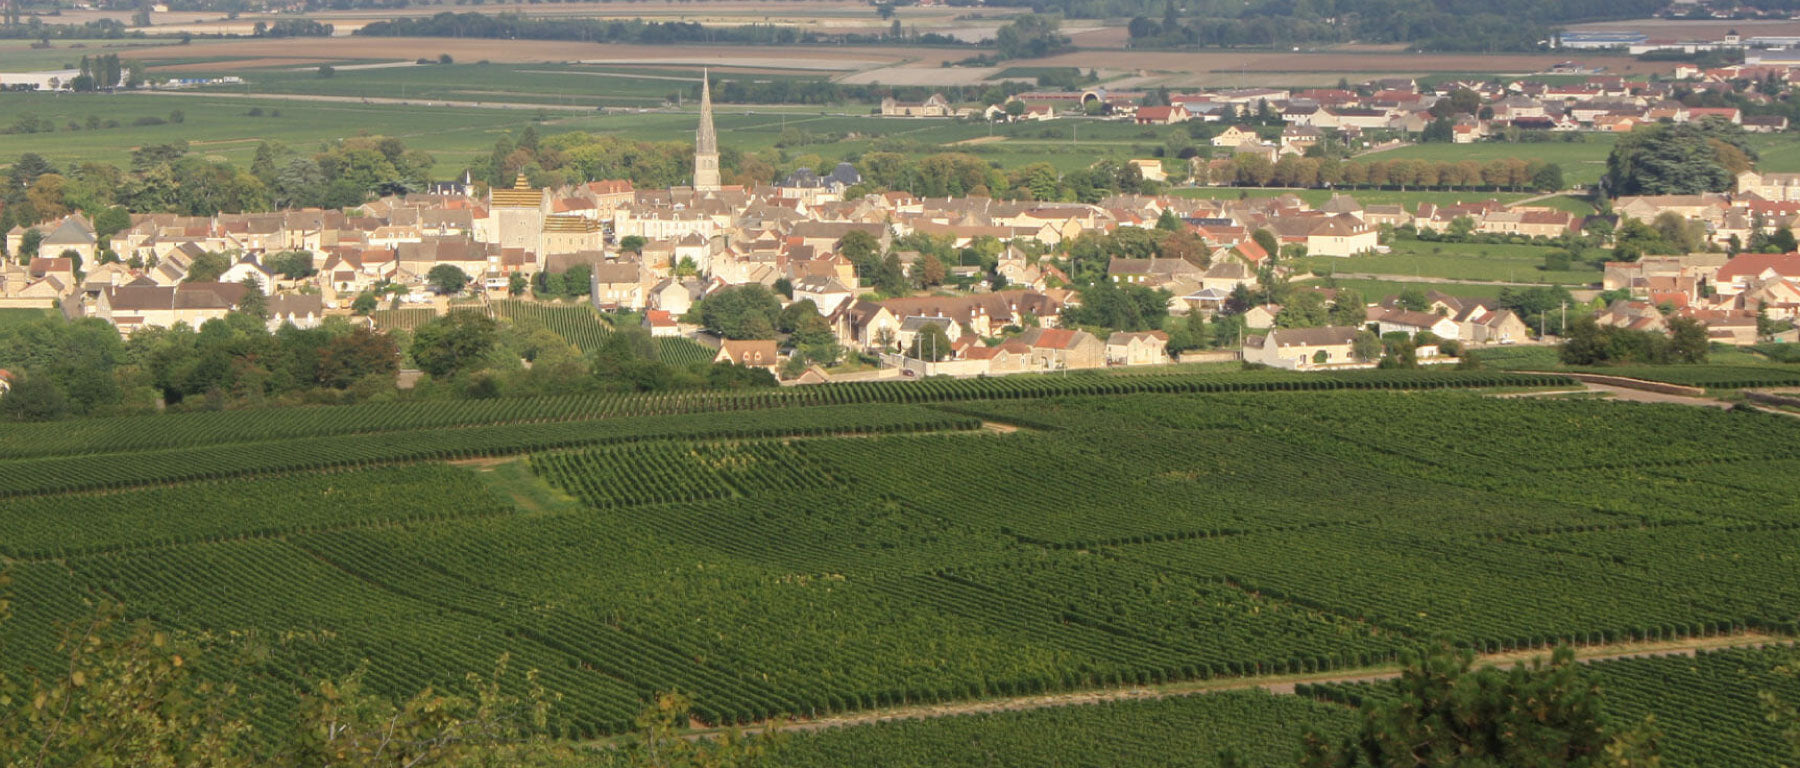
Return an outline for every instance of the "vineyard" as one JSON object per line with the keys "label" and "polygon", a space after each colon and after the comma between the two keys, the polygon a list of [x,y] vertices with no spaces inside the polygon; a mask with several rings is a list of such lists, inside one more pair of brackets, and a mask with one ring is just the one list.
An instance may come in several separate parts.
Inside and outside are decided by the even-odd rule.
{"label": "vineyard", "polygon": [[[494,316],[524,328],[545,328],[559,335],[585,353],[594,351],[612,330],[610,323],[588,304],[565,305],[511,300],[491,302],[490,306]],[[717,354],[714,350],[684,337],[659,337],[654,340],[658,360],[674,365],[709,364]]]}
{"label": "vineyard", "polygon": [[1032,398],[1052,395],[1363,389],[1457,388],[1568,383],[1565,379],[1526,374],[1407,371],[1365,375],[1309,376],[1264,371],[1221,374],[1183,374],[1124,378],[1026,376],[986,379],[859,383],[744,391],[713,391],[388,403],[263,409],[238,412],[198,412],[85,419],[71,422],[0,424],[0,459],[127,452],[318,437],[461,427],[530,424],[805,406],[887,403],[936,403],[995,398]]}
{"label": "vineyard", "polygon": [[[14,571],[18,619],[0,630],[9,656],[41,663],[54,647],[55,628],[102,594],[175,633],[270,639],[250,671],[211,670],[278,715],[296,680],[344,673],[367,661],[371,687],[398,695],[488,669],[503,652],[564,696],[552,723],[557,734],[592,736],[620,732],[653,694],[674,689],[692,696],[701,723],[736,723],[993,697],[1369,667],[1441,638],[1486,651],[1796,630],[1800,612],[1800,505],[1791,490],[1800,455],[1793,419],[1775,414],[1583,400],[1499,399],[1465,389],[1563,383],[1559,377],[1489,372],[1376,372],[1314,376],[1255,371],[1224,374],[1022,377],[697,393],[371,405],[122,418],[0,428],[0,562]],[[794,765],[1211,765],[1226,745],[1271,765],[1309,724],[1343,727],[1348,710],[1324,701],[1239,694],[824,732],[797,740]],[[1670,766],[1734,765],[1723,734],[1755,732],[1734,708],[1735,726],[1695,715],[1694,748]],[[1661,669],[1619,681],[1651,691],[1659,678],[1703,691],[1724,672]],[[1142,758],[1166,743],[1179,745],[1179,760]]]}
{"label": "vineyard", "polygon": [[[1741,649],[1699,653],[1696,657],[1672,656],[1612,660],[1593,663],[1587,675],[1601,686],[1608,715],[1629,724],[1653,715],[1662,737],[1664,763],[1677,766],[1732,766],[1736,768],[1781,768],[1789,763],[1780,728],[1765,719],[1760,693],[1772,692],[1791,702],[1800,699],[1800,678],[1775,673],[1775,667],[1794,664],[1798,656],[1793,649]],[[1304,686],[1298,693],[1322,701],[1347,704],[1392,695],[1387,683]]]}
{"label": "vineyard", "polygon": [[612,329],[589,304],[582,303],[570,305],[506,300],[491,302],[490,306],[495,317],[512,323],[524,329],[545,328],[559,335],[585,353],[591,353]]}

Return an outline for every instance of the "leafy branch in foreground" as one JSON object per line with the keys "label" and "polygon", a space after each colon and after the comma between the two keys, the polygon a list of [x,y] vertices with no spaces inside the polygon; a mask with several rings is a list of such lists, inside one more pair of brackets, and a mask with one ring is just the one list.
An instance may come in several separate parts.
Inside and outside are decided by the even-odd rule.
{"label": "leafy branch in foreground", "polygon": [[1472,669],[1474,655],[1468,650],[1439,649],[1408,665],[1398,683],[1397,696],[1371,698],[1362,705],[1363,723],[1358,732],[1334,744],[1314,733],[1308,736],[1301,765],[1305,768],[1333,768],[1429,766],[1440,768],[1501,768],[1505,766],[1532,766],[1536,768],[1654,768],[1660,764],[1657,732],[1651,719],[1630,728],[1615,728],[1602,713],[1600,687],[1587,681],[1570,648],[1558,647],[1547,665],[1540,658],[1528,666],[1520,662],[1509,671],[1491,667]]}

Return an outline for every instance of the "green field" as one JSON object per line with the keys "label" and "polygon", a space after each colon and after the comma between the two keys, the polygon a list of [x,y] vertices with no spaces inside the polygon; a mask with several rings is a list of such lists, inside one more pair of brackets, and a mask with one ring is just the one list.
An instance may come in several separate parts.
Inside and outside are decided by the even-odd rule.
{"label": "green field", "polygon": [[[253,668],[207,666],[277,718],[296,681],[344,673],[366,661],[374,689],[396,695],[486,669],[503,652],[565,696],[554,715],[557,733],[589,736],[620,731],[652,693],[677,689],[693,697],[701,723],[724,723],[1070,690],[1367,667],[1440,636],[1489,650],[1792,628],[1800,606],[1791,566],[1799,508],[1780,482],[1800,459],[1787,418],[1765,414],[1587,401],[1499,400],[1437,387],[1539,385],[1553,380],[1482,372],[1367,372],[1317,376],[1246,371],[1120,377],[1089,375],[809,387],[754,392],[433,402],[141,416],[0,428],[0,559],[15,572],[18,619],[3,628],[10,659],[45,662],[57,623],[81,615],[83,595],[102,591],[175,634],[270,638]],[[1248,697],[1215,699],[1225,712],[1167,715],[1183,722],[1242,721],[1182,743],[1198,750],[1246,739],[1276,751],[1319,705]],[[975,429],[983,422],[1014,425],[1008,435]],[[469,469],[441,462],[493,456]]]}
{"label": "green field", "polygon": [[1545,255],[1562,250],[1549,246],[1431,242],[1397,239],[1390,243],[1391,253],[1359,255],[1347,258],[1331,257],[1308,257],[1292,261],[1297,268],[1332,273],[1358,273],[1516,283],[1538,283],[1583,286],[1600,281],[1601,271],[1588,263],[1577,262],[1569,270],[1549,271],[1542,269]]}
{"label": "green field", "polygon": [[34,48],[35,39],[0,40],[0,71],[36,71],[77,68],[81,57],[117,54],[123,59],[131,59],[133,50],[174,45],[176,40],[53,40],[50,48]]}
{"label": "green field", "polygon": [[[434,171],[443,178],[455,173],[476,156],[488,154],[497,138],[509,130],[521,130],[532,119],[529,112],[343,103],[318,103],[196,95],[146,94],[53,94],[0,92],[0,124],[10,124],[26,113],[55,123],[56,132],[6,135],[0,162],[9,163],[21,153],[35,152],[60,165],[97,160],[129,169],[131,151],[140,146],[187,140],[196,154],[223,159],[247,168],[260,141],[279,141],[298,151],[309,151],[323,142],[361,134],[396,136],[405,139],[408,146],[432,153],[439,162]],[[89,116],[118,121],[121,127],[70,131],[68,123],[84,124]],[[133,126],[134,119],[148,117],[167,119],[174,110],[183,113],[184,122],[150,126]],[[250,109],[262,109],[264,116],[249,117]]]}
{"label": "green field", "polygon": [[[1595,184],[1605,172],[1605,161],[1616,139],[1613,134],[1584,134],[1585,141],[1517,143],[1489,141],[1466,144],[1437,143],[1433,144],[1417,144],[1363,155],[1360,159],[1371,161],[1414,159],[1443,162],[1457,162],[1468,160],[1483,162],[1499,159],[1518,158],[1528,160],[1542,160],[1562,166],[1566,183],[1574,187]],[[1785,138],[1776,140],[1784,146],[1791,144],[1793,140]]]}

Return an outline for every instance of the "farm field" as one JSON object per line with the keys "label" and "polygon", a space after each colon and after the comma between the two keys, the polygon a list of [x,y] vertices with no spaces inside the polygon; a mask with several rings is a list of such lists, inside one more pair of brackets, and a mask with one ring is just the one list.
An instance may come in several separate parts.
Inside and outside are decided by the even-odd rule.
{"label": "farm field", "polygon": [[[1079,376],[817,387],[756,393],[475,401],[168,415],[0,427],[1,561],[15,572],[18,619],[0,630],[27,663],[47,659],[55,623],[79,616],[84,595],[107,593],[173,632],[280,637],[254,671],[208,666],[204,674],[237,681],[277,719],[291,680],[344,673],[366,658],[373,688],[396,694],[454,682],[506,653],[566,697],[553,715],[557,733],[590,737],[623,729],[648,695],[677,688],[693,697],[701,723],[749,722],[784,713],[808,717],[912,704],[1371,666],[1437,636],[1490,650],[1793,629],[1800,601],[1788,567],[1799,506],[1774,484],[1800,457],[1784,416],[1605,402],[1501,400],[1424,385],[1509,386],[1550,381],[1495,373],[1362,372],[1312,377],[1250,371],[1121,377]],[[1225,711],[1157,714],[1187,723],[1235,717],[1245,725],[1183,737],[1200,749],[1225,741],[1269,751],[1328,706],[1249,697],[1212,699]],[[1009,435],[973,430],[982,420],[1017,426]],[[468,468],[442,462],[487,456]]]}
{"label": "farm field", "polygon": [[[493,142],[506,130],[522,130],[532,115],[520,111],[339,103],[306,103],[274,99],[148,94],[53,94],[0,92],[0,121],[8,124],[26,114],[54,122],[56,132],[6,135],[4,162],[9,164],[21,153],[35,152],[59,165],[93,160],[129,168],[131,152],[137,147],[186,140],[195,154],[225,159],[247,168],[260,141],[281,142],[298,151],[309,151],[317,144],[360,133],[400,137],[411,147],[431,152],[438,162],[434,172],[442,178],[458,172],[468,160],[491,151]],[[68,122],[83,123],[91,116],[120,122],[120,127],[95,130],[68,130]],[[131,125],[137,118],[167,119],[173,111],[181,111],[184,122],[147,126]],[[263,117],[248,116],[251,109],[262,109]]]}
{"label": "farm field", "polygon": [[1586,262],[1573,262],[1570,270],[1548,271],[1543,269],[1545,255],[1562,250],[1549,246],[1436,242],[1396,239],[1390,244],[1391,252],[1347,257],[1309,257],[1294,260],[1296,267],[1326,273],[1359,273],[1517,283],[1538,283],[1583,286],[1600,281],[1601,271]]}

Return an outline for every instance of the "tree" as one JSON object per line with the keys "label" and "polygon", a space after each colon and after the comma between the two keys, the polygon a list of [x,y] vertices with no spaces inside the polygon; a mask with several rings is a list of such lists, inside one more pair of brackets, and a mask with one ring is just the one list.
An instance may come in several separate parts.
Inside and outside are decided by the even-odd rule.
{"label": "tree", "polygon": [[267,300],[259,282],[254,277],[246,276],[240,283],[246,289],[238,304],[237,311],[256,318],[266,320],[268,315]]}
{"label": "tree", "polygon": [[476,312],[454,312],[446,316],[435,319],[416,328],[409,352],[420,369],[435,378],[451,378],[482,363],[496,341],[497,325],[494,320]]}
{"label": "tree", "polygon": [[1604,183],[1611,195],[1663,195],[1726,191],[1732,187],[1735,175],[1728,166],[1755,159],[1740,128],[1723,120],[1709,120],[1670,125],[1653,125],[1635,130],[1618,141],[1609,155]]}
{"label": "tree", "polygon": [[1372,331],[1365,329],[1357,333],[1352,342],[1352,353],[1355,358],[1362,361],[1370,361],[1379,360],[1382,356],[1384,348],[1381,339]]}
{"label": "tree", "polygon": [[640,253],[647,242],[644,237],[637,235],[629,235],[619,239],[619,248],[622,252],[635,253]]}
{"label": "tree", "polygon": [[264,260],[264,265],[273,272],[290,280],[299,280],[316,274],[313,255],[310,251],[285,251],[270,255]]}
{"label": "tree", "polygon": [[457,266],[450,264],[438,264],[428,271],[426,277],[427,283],[438,293],[442,295],[454,295],[461,292],[469,282],[469,276]]}
{"label": "tree", "polygon": [[23,376],[14,381],[4,397],[0,397],[0,416],[12,421],[41,421],[59,418],[68,414],[70,409],[67,397],[51,377],[26,371]]}
{"label": "tree", "polygon": [[739,340],[754,339],[771,339],[775,337],[782,310],[779,301],[771,291],[759,284],[747,284],[724,288],[705,298],[692,308],[689,314],[708,330],[727,339]]}
{"label": "tree", "polygon": [[927,288],[942,285],[948,276],[943,260],[934,255],[924,254],[919,258],[918,269],[920,286]]}
{"label": "tree", "polygon": [[838,253],[850,261],[857,269],[857,274],[862,277],[869,277],[876,270],[877,258],[880,254],[881,246],[879,240],[869,232],[859,229],[850,231],[837,242],[836,247]]}
{"label": "tree", "polygon": [[372,376],[392,378],[398,369],[399,353],[393,336],[359,326],[347,333],[335,336],[317,350],[314,379],[319,385],[339,389],[345,389],[360,381]]}
{"label": "tree", "polygon": [[1164,209],[1159,216],[1155,226],[1157,230],[1168,232],[1179,232],[1185,229],[1182,222],[1172,209]]}
{"label": "tree", "polygon": [[1064,309],[1062,320],[1065,325],[1096,326],[1130,332],[1161,329],[1168,315],[1168,308],[1172,295],[1169,291],[1126,283],[1100,282],[1081,290],[1082,303]]}
{"label": "tree", "polygon": [[1334,768],[1365,764],[1375,766],[1534,766],[1540,768],[1636,768],[1657,765],[1658,737],[1650,721],[1631,727],[1618,727],[1602,712],[1600,688],[1586,679],[1570,648],[1558,647],[1547,664],[1540,659],[1528,666],[1517,663],[1510,672],[1490,667],[1475,669],[1472,651],[1440,649],[1408,664],[1399,682],[1399,696],[1369,698],[1362,706],[1363,723],[1355,735],[1334,743],[1316,734],[1308,734],[1302,764],[1307,768]]}
{"label": "tree", "polygon": [[1538,192],[1554,192],[1563,189],[1566,185],[1562,168],[1558,164],[1547,163],[1537,170],[1532,179],[1532,187]]}
{"label": "tree", "polygon": [[200,282],[216,282],[222,274],[231,267],[231,262],[225,255],[214,252],[205,252],[195,257],[183,279],[183,283]]}
{"label": "tree", "polygon": [[1364,325],[1367,320],[1366,304],[1361,294],[1351,289],[1340,289],[1337,294],[1329,311],[1328,322],[1332,326],[1357,327]]}
{"label": "tree", "polygon": [[620,739],[617,749],[596,751],[600,766],[675,768],[741,768],[759,763],[783,738],[779,721],[756,737],[746,737],[734,729],[709,739],[691,739],[683,730],[690,717],[691,701],[680,693],[665,693],[657,696],[652,704],[634,720],[635,730]]}
{"label": "tree", "polygon": [[935,362],[949,358],[953,352],[952,343],[943,325],[939,323],[928,323],[916,334],[907,352],[908,357]]}
{"label": "tree", "polygon": [[1070,49],[1070,39],[1059,32],[1060,17],[1049,14],[1032,13],[1019,16],[1013,22],[1003,25],[996,30],[995,39],[999,57],[1003,59],[1020,59],[1039,58],[1062,53]]}
{"label": "tree", "polygon": [[362,316],[367,316],[376,310],[379,304],[378,299],[374,293],[366,291],[357,295],[352,304],[352,310],[355,315]]}
{"label": "tree", "polygon": [[1280,243],[1273,231],[1263,228],[1252,233],[1252,239],[1271,258],[1280,256]]}
{"label": "tree", "polygon": [[45,236],[43,232],[37,229],[28,229],[21,237],[18,255],[20,262],[24,263],[37,256],[42,242]]}
{"label": "tree", "polygon": [[1708,358],[1710,343],[1706,326],[1696,319],[1685,317],[1676,317],[1668,321],[1672,359],[1678,362],[1689,363],[1704,363]]}
{"label": "tree", "polygon": [[1448,117],[1440,117],[1427,124],[1420,135],[1420,141],[1424,143],[1449,143],[1454,140],[1453,123]]}
{"label": "tree", "polygon": [[[880,263],[874,281],[876,290],[888,296],[907,296],[911,291],[904,269],[896,252],[890,252]],[[921,254],[920,258],[935,258]]]}
{"label": "tree", "polygon": [[508,286],[507,290],[509,296],[516,297],[523,295],[529,286],[528,280],[524,277],[523,273],[515,272],[508,277]]}
{"label": "tree", "polygon": [[[1316,291],[1308,290],[1297,290],[1282,305],[1282,310],[1276,318],[1277,326],[1283,328],[1310,328],[1324,325],[1330,320],[1330,314],[1325,304],[1323,295]],[[1355,324],[1361,324],[1360,318]]]}
{"label": "tree", "polygon": [[1401,308],[1410,311],[1421,312],[1429,310],[1430,303],[1424,291],[1418,288],[1409,288],[1402,291],[1397,297],[1397,302]]}

